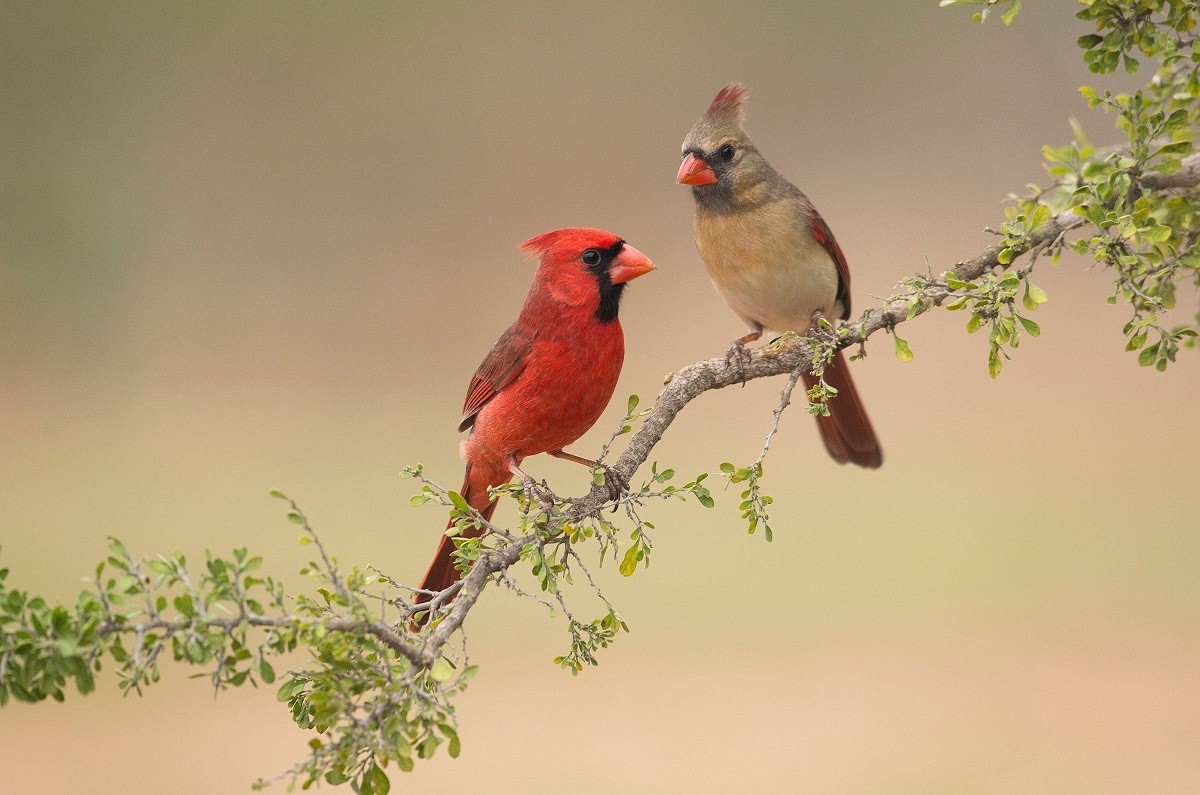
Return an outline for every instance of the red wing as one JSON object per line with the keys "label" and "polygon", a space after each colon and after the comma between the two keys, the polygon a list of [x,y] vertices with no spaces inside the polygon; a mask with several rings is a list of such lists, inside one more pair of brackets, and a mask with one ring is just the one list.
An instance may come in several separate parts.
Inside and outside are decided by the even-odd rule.
{"label": "red wing", "polygon": [[842,314],[840,319],[845,320],[850,317],[850,274],[848,264],[841,249],[829,227],[816,210],[812,208],[811,213],[812,228],[814,237],[825,249],[834,261],[838,270],[839,282],[835,301],[840,302],[843,308]]}
{"label": "red wing", "polygon": [[463,407],[463,418],[458,431],[464,431],[473,425],[479,411],[497,394],[518,377],[524,368],[531,348],[531,338],[511,326],[495,344],[471,380]]}

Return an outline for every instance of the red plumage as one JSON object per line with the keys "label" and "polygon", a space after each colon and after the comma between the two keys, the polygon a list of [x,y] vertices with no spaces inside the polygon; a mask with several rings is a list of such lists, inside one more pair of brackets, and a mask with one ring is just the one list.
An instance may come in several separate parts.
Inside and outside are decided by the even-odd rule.
{"label": "red plumage", "polygon": [[[827,384],[837,390],[837,395],[827,403],[830,415],[816,417],[820,434],[830,456],[839,463],[852,463],[862,467],[874,469],[882,465],[882,450],[860,397],[851,378],[843,352],[838,350],[833,360],[824,370],[824,377]],[[801,375],[807,389],[811,389],[819,380],[808,372]]]}
{"label": "red plumage", "polygon": [[[541,260],[518,320],[497,341],[472,378],[464,405],[461,430],[472,429],[460,448],[467,465],[461,495],[488,520],[496,508],[487,490],[523,476],[519,468],[524,458],[541,453],[557,454],[589,430],[603,412],[615,389],[624,357],[623,333],[615,311],[625,282],[652,269],[649,259],[611,233],[584,227],[552,231],[527,240],[520,248]],[[421,587],[432,592],[446,589],[460,578],[451,556],[456,546],[451,538],[443,537]],[[423,594],[417,603],[429,600]]]}
{"label": "red plumage", "polygon": [[[839,350],[824,372],[825,383],[837,390],[837,396],[827,404],[829,416],[817,416],[817,423],[823,441],[831,457],[839,463],[852,463],[867,468],[879,468],[882,463],[882,450],[861,399],[850,375],[843,352]],[[827,224],[813,208],[811,218],[813,236],[834,261],[838,272],[838,285],[834,303],[842,307],[840,319],[845,320],[851,315],[850,292],[850,270],[845,256]],[[802,378],[808,390],[818,383],[818,379],[806,372]]]}
{"label": "red plumage", "polygon": [[721,89],[711,102],[707,110],[707,115],[711,117],[726,114],[733,114],[739,117],[743,114],[743,105],[749,94],[750,89],[737,83],[730,83]]}

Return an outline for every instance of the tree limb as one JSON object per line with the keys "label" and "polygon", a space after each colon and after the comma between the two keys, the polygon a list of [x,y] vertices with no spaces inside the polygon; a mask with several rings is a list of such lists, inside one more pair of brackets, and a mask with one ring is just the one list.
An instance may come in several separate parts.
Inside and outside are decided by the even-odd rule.
{"label": "tree limb", "polygon": [[[735,368],[722,357],[694,363],[674,373],[612,469],[629,483],[685,405],[706,392],[757,379],[812,369],[814,348],[812,339],[801,337],[774,348],[753,349],[749,361]],[[837,350],[860,344],[880,330],[889,330],[942,304],[954,292],[943,283],[934,281],[920,290],[894,295],[877,308],[866,310],[857,321],[841,325],[831,343]],[[421,647],[423,656],[431,662],[454,631],[460,627],[492,575],[517,563],[523,547],[539,542],[536,534],[531,534],[484,554],[464,579],[459,595],[453,601],[453,607]],[[1000,253],[1008,247],[1016,257],[1057,242],[1066,233],[1088,225],[1083,218],[1069,211],[1052,217],[1017,244],[994,244],[972,259],[958,263],[949,272],[962,281],[972,281],[995,269],[1008,267],[1000,262]],[[1139,182],[1147,190],[1194,188],[1200,185],[1200,152],[1183,159],[1183,169],[1170,175],[1145,174]],[[575,522],[597,515],[609,501],[608,489],[595,485],[589,494],[570,501],[565,520]]]}

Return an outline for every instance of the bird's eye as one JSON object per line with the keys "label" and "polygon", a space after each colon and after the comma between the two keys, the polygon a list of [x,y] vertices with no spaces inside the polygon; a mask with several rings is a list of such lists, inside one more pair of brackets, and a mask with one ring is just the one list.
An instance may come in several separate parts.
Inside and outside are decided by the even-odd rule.
{"label": "bird's eye", "polygon": [[594,266],[600,263],[601,257],[600,253],[595,249],[588,249],[581,254],[581,259],[584,264],[588,266]]}
{"label": "bird's eye", "polygon": [[718,151],[719,156],[726,161],[732,160],[735,154],[735,147],[731,144],[724,144]]}

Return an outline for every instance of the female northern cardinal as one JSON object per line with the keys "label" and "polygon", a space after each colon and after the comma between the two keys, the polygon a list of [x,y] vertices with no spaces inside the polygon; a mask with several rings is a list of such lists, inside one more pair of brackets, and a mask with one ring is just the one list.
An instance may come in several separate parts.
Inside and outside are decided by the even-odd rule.
{"label": "female northern cardinal", "polygon": [[[519,468],[525,457],[543,452],[594,468],[597,463],[562,450],[582,436],[599,418],[615,390],[624,355],[623,331],[617,317],[620,298],[627,282],[654,269],[650,259],[609,232],[585,228],[570,228],[544,233],[521,244],[520,249],[541,260],[518,320],[497,341],[470,381],[459,430],[472,430],[459,449],[467,464],[461,496],[488,520],[497,506],[487,488],[505,484],[515,476],[530,488],[534,481]],[[443,536],[421,588],[430,591],[441,591],[460,579],[452,561],[453,539]],[[430,595],[419,595],[418,604],[429,601]]]}
{"label": "female northern cardinal", "polygon": [[[846,259],[828,226],[805,195],[772,168],[742,129],[743,105],[749,90],[735,83],[722,89],[684,140],[678,182],[692,187],[695,204],[695,231],[698,249],[713,284],[728,305],[748,324],[751,332],[732,343],[730,355],[744,354],[744,344],[759,339],[765,329],[806,333],[821,314],[845,320],[850,316],[850,275]],[[816,418],[827,450],[836,461],[875,469],[882,464],[882,450],[850,377],[841,351],[824,370],[825,381],[839,392],[829,403],[830,416]],[[817,380],[805,373],[805,382],[810,388]]]}

